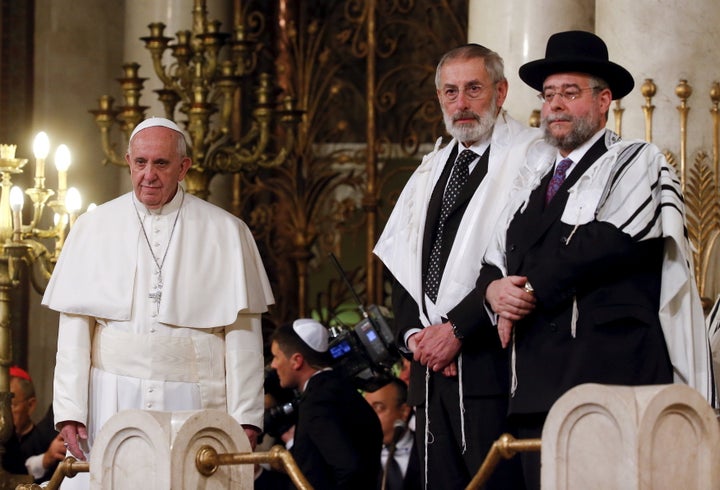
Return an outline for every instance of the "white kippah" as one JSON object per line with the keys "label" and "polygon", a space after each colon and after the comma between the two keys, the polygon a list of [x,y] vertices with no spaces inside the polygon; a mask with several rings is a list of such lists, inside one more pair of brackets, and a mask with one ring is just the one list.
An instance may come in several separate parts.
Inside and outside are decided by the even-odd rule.
{"label": "white kippah", "polygon": [[151,117],[146,119],[137,125],[133,130],[128,141],[131,142],[135,135],[139,132],[145,129],[152,127],[157,127],[159,126],[168,128],[177,132],[184,136],[183,132],[178,125],[174,122],[168,119],[159,117]]}
{"label": "white kippah", "polygon": [[318,352],[322,353],[327,352],[328,346],[328,331],[322,324],[312,319],[302,318],[304,319],[298,319],[293,322],[293,329],[298,335],[309,347]]}

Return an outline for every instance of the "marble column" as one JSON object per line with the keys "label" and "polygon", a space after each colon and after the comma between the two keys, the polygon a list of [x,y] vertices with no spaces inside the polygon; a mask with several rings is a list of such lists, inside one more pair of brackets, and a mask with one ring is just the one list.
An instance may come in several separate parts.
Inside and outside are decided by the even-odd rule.
{"label": "marble column", "polygon": [[635,77],[636,87],[622,102],[626,109],[623,121],[623,132],[625,137],[645,138],[644,119],[641,107],[645,102],[640,87],[646,78],[652,78],[657,88],[657,93],[652,102],[655,106],[652,139],[659,147],[671,149],[676,155],[679,150],[679,110],[680,100],[674,92],[681,79],[685,79],[692,88],[692,94],[688,101],[688,157],[700,149],[711,150],[712,132],[709,110],[711,103],[709,96],[711,83],[720,78],[718,63],[720,56],[720,10],[714,0],[699,0],[692,2],[681,0],[668,0],[660,6],[656,0],[606,0],[597,4],[596,16],[597,32],[607,43],[612,59],[627,68]]}
{"label": "marble column", "polygon": [[519,67],[526,62],[544,57],[546,43],[549,36],[555,32],[576,29],[593,31],[595,22],[595,0],[552,0],[540,2],[533,0],[512,0],[505,2],[497,2],[490,0],[469,0],[469,13],[468,41],[484,45],[500,54],[504,59],[506,76],[509,82],[509,94],[504,106],[511,115],[522,122],[527,122],[532,111],[540,108],[541,104],[536,97],[536,91],[527,86],[517,75]]}
{"label": "marble column", "polygon": [[[598,3],[596,12],[597,32],[607,43],[612,59],[629,69],[636,81],[636,88],[621,102],[625,108],[622,125],[624,138],[646,138],[646,124],[642,106],[646,103],[641,87],[645,79],[652,79],[656,87],[656,94],[651,101],[654,106],[650,138],[662,149],[671,151],[675,158],[676,168],[683,177],[685,198],[688,214],[695,218],[690,224],[691,237],[696,237],[696,246],[700,252],[695,259],[700,293],[711,304],[720,292],[720,242],[708,233],[718,233],[717,225],[710,222],[711,204],[716,201],[704,185],[693,182],[703,182],[709,168],[718,184],[718,162],[713,160],[713,136],[716,130],[710,110],[713,106],[710,94],[712,84],[720,79],[720,31],[716,28],[720,23],[720,10],[714,0],[699,0],[692,2],[680,0],[668,0],[660,5],[655,0],[637,0],[630,2],[619,0],[607,0]],[[686,80],[692,90],[687,102],[686,128],[681,135],[681,100],[676,93],[680,80]],[[708,158],[697,159],[699,151],[703,151]]]}

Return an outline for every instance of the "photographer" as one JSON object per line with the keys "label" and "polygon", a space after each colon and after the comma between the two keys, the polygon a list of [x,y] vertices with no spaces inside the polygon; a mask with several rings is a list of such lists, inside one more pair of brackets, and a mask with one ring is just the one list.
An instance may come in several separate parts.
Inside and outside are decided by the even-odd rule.
{"label": "photographer", "polygon": [[276,370],[282,387],[296,389],[302,393],[297,409],[298,416],[293,443],[290,450],[301,471],[316,490],[331,489],[366,489],[375,487],[377,475],[380,469],[380,454],[383,436],[379,421],[372,408],[344,377],[330,367],[331,359],[328,353],[328,332],[324,326],[312,319],[301,319],[278,327],[271,338],[271,349],[273,356],[271,367]]}
{"label": "photographer", "polygon": [[[274,445],[291,445],[293,430],[298,417],[296,411],[298,400],[298,394],[295,390],[281,388],[276,371],[267,367],[265,371],[264,389],[265,393],[265,399],[264,430],[258,439],[257,451],[270,451]],[[254,490],[275,490],[289,487],[290,481],[286,473],[273,469],[269,463],[255,465],[255,473]]]}

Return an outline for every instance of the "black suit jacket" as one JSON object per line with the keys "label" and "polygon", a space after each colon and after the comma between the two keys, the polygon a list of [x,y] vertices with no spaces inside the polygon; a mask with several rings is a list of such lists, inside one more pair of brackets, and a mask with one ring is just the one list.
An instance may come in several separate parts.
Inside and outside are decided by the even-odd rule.
{"label": "black suit jacket", "polygon": [[366,490],[375,486],[377,475],[380,469],[380,454],[383,436],[379,420],[372,408],[347,379],[334,371],[322,371],[311,377],[298,405],[298,418],[291,452],[299,467],[315,490],[332,489],[349,489]]}
{"label": "black suit jacket", "polygon": [[[54,427],[54,417],[52,404],[50,404],[45,416],[33,427],[31,431],[21,437],[14,433],[6,444],[6,452],[3,458],[2,463],[3,469],[14,474],[28,474],[25,462],[29,457],[45,453],[54,439],[58,435],[58,431]],[[36,484],[49,480],[52,476],[60,461],[54,461],[41,478],[35,480]]]}
{"label": "black suit jacket", "polygon": [[[482,292],[473,289],[449,314],[449,319],[454,322],[465,336],[462,348],[464,372],[472,373],[463,378],[465,396],[494,396],[508,393],[508,352],[501,348],[496,331],[490,324],[484,309]],[[490,148],[488,148],[474,169],[458,198],[452,211],[445,222],[441,264],[446,263],[454,238],[460,233],[459,226],[468,203],[486,175]],[[442,173],[433,191],[429,204],[423,240],[422,269],[425,275],[441,209],[443,194],[458,152],[457,145],[449,156]],[[419,322],[419,307],[399,282],[393,280],[392,296],[393,302],[394,321],[397,326],[397,343],[404,346],[404,334],[412,328],[422,328]],[[415,406],[424,403],[425,388],[424,384],[425,368],[412,360],[408,398],[408,404]]]}
{"label": "black suit jacket", "polygon": [[[421,472],[421,468],[418,450],[416,444],[413,443],[408,463],[408,467],[403,480],[403,490],[422,490]],[[380,473],[378,475],[377,489],[381,490],[384,468],[381,467]],[[416,435],[412,434],[414,440]]]}
{"label": "black suit jacket", "polygon": [[[508,275],[527,276],[534,289],[538,301],[534,312],[515,325],[517,389],[510,402],[510,413],[545,413],[564,392],[576,385],[589,382],[630,385],[668,383],[672,381],[672,371],[658,316],[663,248],[662,238],[638,242],[608,223],[593,221],[575,228],[560,221],[568,196],[567,191],[607,149],[602,137],[578,163],[547,207],[544,202],[545,192],[553,171],[548,173],[531,195],[526,210],[515,215],[507,230],[506,261]],[[491,281],[502,276],[496,267],[483,267],[477,287],[484,290]],[[575,338],[571,332],[573,303],[576,298],[578,313]]]}

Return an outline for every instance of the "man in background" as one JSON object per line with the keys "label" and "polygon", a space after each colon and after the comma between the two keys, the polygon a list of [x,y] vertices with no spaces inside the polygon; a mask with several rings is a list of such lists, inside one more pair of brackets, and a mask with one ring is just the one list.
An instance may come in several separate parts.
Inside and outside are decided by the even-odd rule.
{"label": "man in background", "polygon": [[352,382],[330,367],[331,359],[328,353],[328,331],[323,325],[312,319],[299,319],[277,328],[271,338],[272,366],[277,372],[281,387],[300,390],[301,395],[297,410],[298,417],[290,450],[301,471],[315,490],[367,490],[375,487],[380,465],[380,454],[383,438],[380,423],[373,410],[354,387]]}
{"label": "man in background", "polygon": [[66,452],[62,437],[54,428],[52,406],[48,410],[46,414],[41,421],[35,424],[32,418],[38,406],[34,385],[32,379],[26,371],[13,365],[10,369],[10,390],[13,395],[11,402],[11,409],[15,433],[6,445],[6,452],[3,458],[3,466],[6,471],[17,474],[28,474],[32,476],[37,484],[50,479],[60,461],[64,459]]}
{"label": "man in background", "polygon": [[420,467],[419,458],[414,439],[414,433],[408,425],[412,416],[412,408],[407,403],[407,384],[398,378],[393,378],[386,385],[372,392],[365,392],[365,398],[375,411],[380,421],[383,432],[383,447],[381,455],[381,471],[378,479],[379,483],[378,490],[417,490],[421,488]]}

